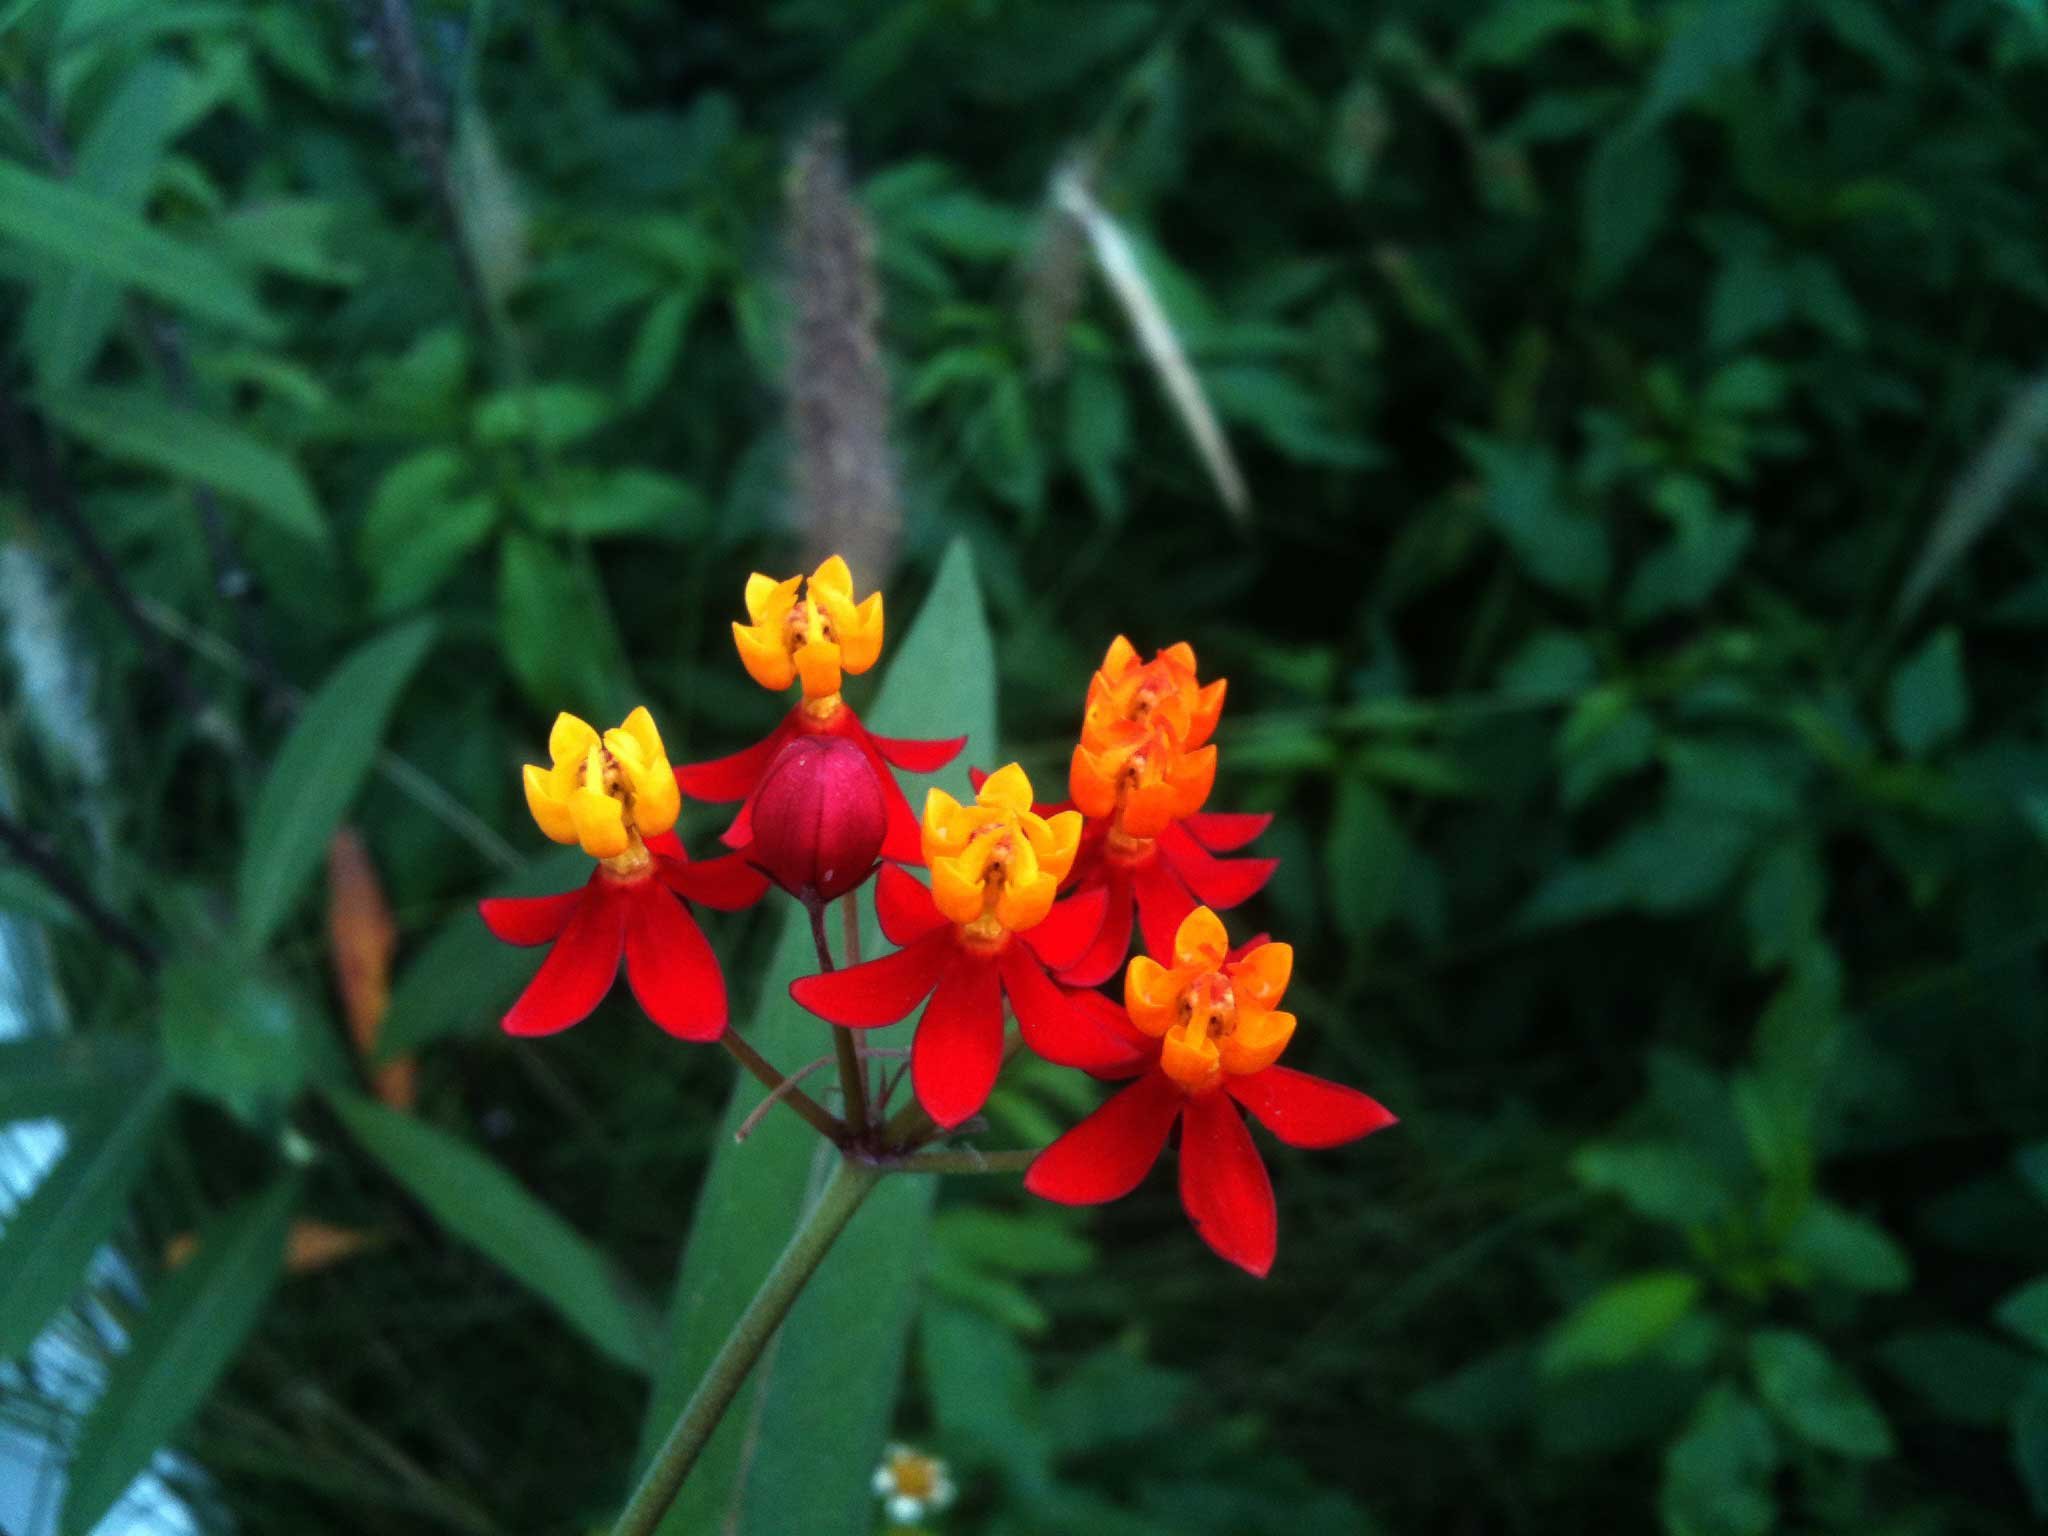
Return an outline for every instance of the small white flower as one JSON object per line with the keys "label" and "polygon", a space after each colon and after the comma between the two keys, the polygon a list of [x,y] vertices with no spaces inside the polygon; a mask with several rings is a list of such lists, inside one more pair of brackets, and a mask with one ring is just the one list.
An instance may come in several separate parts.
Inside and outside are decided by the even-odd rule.
{"label": "small white flower", "polygon": [[912,1525],[949,1507],[957,1492],[945,1463],[905,1445],[891,1443],[870,1484],[878,1498],[884,1500],[885,1513],[891,1521],[901,1525]]}

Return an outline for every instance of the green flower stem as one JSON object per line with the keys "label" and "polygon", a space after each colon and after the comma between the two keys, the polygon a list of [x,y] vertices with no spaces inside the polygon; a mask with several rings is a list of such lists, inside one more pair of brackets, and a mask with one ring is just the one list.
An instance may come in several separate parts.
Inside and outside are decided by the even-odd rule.
{"label": "green flower stem", "polygon": [[913,1153],[893,1165],[896,1171],[911,1173],[935,1173],[989,1174],[1019,1171],[1027,1167],[1039,1154],[1038,1149],[1009,1150],[984,1154],[965,1149],[959,1150]]}
{"label": "green flower stem", "polygon": [[[869,1124],[865,1074],[856,1043],[850,1030],[835,1024],[830,1026],[837,1058],[847,1130],[852,1140],[859,1141],[865,1137]],[[825,927],[825,904],[813,894],[807,893],[803,901],[809,921],[820,971],[829,974],[836,969]]]}
{"label": "green flower stem", "polygon": [[883,1168],[842,1158],[815,1205],[809,1209],[662,1443],[613,1531],[613,1536],[652,1536],[729,1406],[806,1284],[864,1199],[883,1175]]}

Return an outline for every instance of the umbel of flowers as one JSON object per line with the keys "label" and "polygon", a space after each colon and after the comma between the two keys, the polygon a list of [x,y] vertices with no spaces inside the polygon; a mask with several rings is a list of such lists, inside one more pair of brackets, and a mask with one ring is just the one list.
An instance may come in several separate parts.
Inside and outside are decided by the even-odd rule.
{"label": "umbel of flowers", "polygon": [[[1271,1269],[1278,1239],[1273,1191],[1246,1117],[1291,1147],[1332,1148],[1394,1123],[1366,1094],[1278,1065],[1298,1026],[1282,1005],[1296,959],[1290,945],[1257,939],[1234,948],[1219,916],[1262,890],[1277,861],[1237,857],[1271,818],[1211,810],[1225,682],[1201,682],[1193,648],[1177,643],[1147,659],[1119,635],[1087,686],[1063,803],[1040,804],[1019,764],[965,776],[971,800],[934,787],[914,814],[896,772],[933,773],[954,760],[965,740],[901,741],[869,732],[841,690],[880,659],[885,631],[880,593],[856,601],[847,562],[834,556],[806,577],[750,576],[733,638],[743,667],[763,687],[802,695],[768,737],[730,756],[674,768],[646,708],[603,734],[565,713],[549,735],[550,765],[525,768],[527,803],[543,835],[580,846],[596,861],[588,883],[560,895],[483,902],[482,918],[500,939],[549,951],[503,1024],[513,1035],[551,1034],[589,1016],[623,970],[637,1003],[657,1025],[686,1040],[721,1043],[856,1164],[879,1172],[1026,1168],[1025,1187],[1049,1201],[1094,1204],[1133,1192],[1178,1130],[1180,1198],[1199,1235],[1220,1256],[1257,1276]],[[757,902],[773,884],[808,911],[819,968],[791,985],[794,1000],[830,1025],[841,1074],[836,1115],[730,1031],[724,980],[692,907],[732,912]],[[1018,1048],[1124,1086],[1047,1148],[942,1152],[934,1144],[971,1134],[1010,1053]],[[908,1072],[915,1108],[888,1115],[888,1091],[871,1082],[863,1035],[917,1014]],[[828,903],[857,901],[868,886],[889,954],[840,966],[822,917]],[[691,861],[673,830],[684,799],[740,804],[718,857]]]}

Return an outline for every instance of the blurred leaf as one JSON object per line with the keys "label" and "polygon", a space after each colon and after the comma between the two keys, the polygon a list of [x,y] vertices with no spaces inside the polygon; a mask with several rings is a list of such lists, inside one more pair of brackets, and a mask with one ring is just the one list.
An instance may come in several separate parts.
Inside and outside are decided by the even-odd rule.
{"label": "blurred leaf", "polygon": [[[872,1520],[868,1480],[887,1436],[922,1260],[933,1181],[908,1177],[885,1179],[828,1257],[785,1322],[771,1370],[757,1370],[728,1413],[661,1529],[674,1536],[718,1528],[739,1536],[865,1536]],[[794,1114],[774,1112],[739,1146],[730,1135],[764,1096],[760,1086],[744,1076],[737,1083],[699,1199],[671,1307],[668,1336],[643,1432],[642,1462],[665,1432],[788,1236],[824,1161],[835,1156]],[[957,543],[942,561],[930,595],[894,655],[868,724],[883,734],[929,737],[966,733],[965,762],[997,762],[993,651],[970,552]],[[786,999],[787,981],[816,967],[806,921],[792,904],[766,966],[750,1041],[773,1061],[807,1060],[823,1044],[825,1027]],[[863,921],[864,954],[882,949],[870,911]],[[871,1032],[871,1043],[883,1047],[908,1038],[907,1028]],[[921,804],[924,783],[911,775],[910,799]]]}
{"label": "blurred leaf", "polygon": [[1888,723],[1892,737],[1907,756],[1919,758],[1956,738],[1968,720],[1969,704],[1960,637],[1954,629],[1943,629],[1935,634],[1894,673],[1890,687]]}
{"label": "blurred leaf", "polygon": [[160,1284],[108,1376],[105,1389],[80,1428],[65,1493],[63,1519],[66,1532],[89,1532],[205,1400],[257,1325],[281,1273],[287,1233],[300,1196],[299,1179],[288,1176],[262,1195],[217,1218],[202,1233],[196,1257]]}
{"label": "blurred leaf", "polygon": [[577,384],[545,383],[518,390],[506,390],[488,396],[476,406],[473,427],[480,441],[487,444],[509,444],[529,441],[550,450],[569,446],[606,426],[614,411],[609,398],[598,390]]}
{"label": "blurred leaf", "polygon": [[1410,1410],[1425,1421],[1464,1435],[1475,1436],[1503,1431],[1528,1414],[1535,1400],[1535,1382],[1530,1349],[1515,1345],[1487,1354],[1417,1392],[1410,1401]]}
{"label": "blurred leaf", "polygon": [[1789,1330],[1763,1329],[1750,1336],[1749,1354],[1759,1393],[1772,1412],[1791,1429],[1815,1445],[1853,1459],[1873,1459],[1893,1454],[1894,1444],[1888,1424],[1854,1379],[1809,1335]]}
{"label": "blurred leaf", "polygon": [[420,620],[390,630],[361,646],[331,672],[300,713],[274,759],[250,813],[240,867],[238,906],[243,941],[254,952],[267,944],[321,864],[331,834],[345,816],[372,767],[397,701],[437,637],[432,621]]}
{"label": "blurred leaf", "polygon": [[[509,946],[491,937],[471,903],[464,902],[444,921],[418,955],[399,973],[376,1057],[386,1064],[416,1051],[445,1035],[491,1029],[541,964],[538,951]],[[538,896],[575,888],[590,877],[591,862],[579,847],[551,848],[522,867],[519,873],[492,886],[488,895]]]}
{"label": "blurred leaf", "polygon": [[1111,1348],[1091,1352],[1053,1387],[1040,1394],[1038,1419],[1055,1451],[1068,1454],[1098,1453],[1105,1447],[1131,1443],[1166,1430],[1187,1416],[1196,1385],[1189,1378],[1154,1366],[1127,1350]]}
{"label": "blurred leaf", "polygon": [[523,534],[510,534],[501,541],[497,591],[500,644],[506,665],[534,703],[549,710],[575,706],[587,715],[622,716],[626,710],[600,707],[624,689],[624,679],[614,675],[609,612],[582,563],[552,542]]}
{"label": "blurred leaf", "polygon": [[975,1264],[993,1270],[1024,1275],[1073,1274],[1086,1270],[1094,1256],[1094,1247],[1046,1213],[1015,1214],[976,1207],[952,1207],[933,1218],[931,1237],[935,1246],[951,1250]]}
{"label": "blurred leaf", "polygon": [[1785,1241],[1785,1257],[1806,1267],[1817,1279],[1859,1291],[1897,1294],[1910,1288],[1913,1265],[1904,1249],[1878,1225],[1824,1200],[1814,1199]]}
{"label": "blurred leaf", "polygon": [[373,1091],[380,1101],[399,1111],[411,1110],[415,1097],[413,1062],[405,1057],[378,1065],[380,1039],[391,996],[391,967],[398,940],[396,923],[368,849],[353,830],[345,826],[337,830],[328,848],[328,951],[350,1038],[361,1061],[368,1067]]}
{"label": "blurred leaf", "polygon": [[543,527],[591,539],[631,535],[685,543],[702,537],[711,522],[710,509],[695,488],[674,477],[651,470],[628,468],[586,476],[564,474],[545,492],[537,510]]}
{"label": "blurred leaf", "polygon": [[1613,1283],[1580,1305],[1552,1330],[1542,1354],[1542,1367],[1547,1374],[1557,1375],[1627,1364],[1650,1351],[1693,1311],[1701,1291],[1697,1276],[1677,1270],[1646,1271]]}
{"label": "blurred leaf", "polygon": [[2034,471],[2043,441],[2048,439],[2048,377],[2038,377],[2023,387],[2007,407],[1988,442],[1952,487],[1896,602],[1895,615],[1900,622],[1910,617],[1971,549],[2010,508]]}
{"label": "blurred leaf", "polygon": [[358,1143],[445,1226],[542,1299],[615,1363],[636,1371],[646,1371],[656,1326],[651,1308],[601,1252],[552,1210],[541,1204],[497,1163],[449,1133],[350,1094],[333,1094],[327,1101]]}
{"label": "blurred leaf", "polygon": [[1543,630],[1534,635],[1502,668],[1497,685],[1504,696],[1518,700],[1547,703],[1567,701],[1590,686],[1597,675],[1597,661],[1590,646],[1579,635],[1563,630]]}
{"label": "blurred leaf", "polygon": [[1339,929],[1353,942],[1365,942],[1392,914],[1400,888],[1400,874],[1411,849],[1383,795],[1364,778],[1348,775],[1338,782],[1324,865],[1329,880],[1331,909]]}
{"label": "blurred leaf", "polygon": [[161,983],[161,1035],[166,1066],[177,1084],[217,1103],[254,1127],[272,1125],[306,1078],[308,1067],[297,1000],[281,985],[228,955],[201,954],[178,960],[166,968]]}
{"label": "blurred leaf", "polygon": [[1637,127],[1649,127],[1694,101],[1727,76],[1749,66],[1766,45],[1781,0],[1708,0],[1692,6],[1671,36],[1653,74]]}
{"label": "blurred leaf", "polygon": [[34,1035],[0,1041],[0,1126],[31,1119],[90,1120],[110,1105],[130,1102],[157,1070],[157,1055],[147,1040],[106,1030],[89,1033]]}
{"label": "blurred leaf", "polygon": [[694,287],[664,294],[649,308],[626,361],[622,382],[623,399],[629,406],[640,407],[649,404],[670,379],[682,347],[684,333],[699,295]]}
{"label": "blurred leaf", "polygon": [[1028,1487],[1044,1481],[1049,1469],[1050,1454],[1033,1390],[1029,1357],[1016,1341],[977,1314],[946,1306],[927,1306],[920,1324],[920,1355],[938,1434],[980,1463],[1003,1468]]}
{"label": "blurred leaf", "polygon": [[1643,255],[1665,224],[1682,179],[1678,160],[1661,133],[1629,127],[1608,134],[1595,149],[1586,178],[1583,215],[1587,285],[1596,293],[1613,285]]}
{"label": "blurred leaf", "polygon": [[1894,1376],[1928,1401],[1940,1415],[1958,1422],[1992,1428],[2004,1426],[2026,1383],[2030,1365],[2029,1357],[1973,1331],[1952,1327],[1911,1330],[1891,1337],[1878,1351],[1879,1359]]}
{"label": "blurred leaf", "polygon": [[2011,1439],[2014,1465],[2026,1490],[2035,1519],[2048,1519],[2048,1369],[2037,1369],[2013,1409]]}
{"label": "blurred leaf", "polygon": [[1680,531],[1670,542],[1647,557],[1634,571],[1623,599],[1623,616],[1632,624],[1646,623],[1672,613],[1695,609],[1705,603],[1734,572],[1750,543],[1752,529],[1748,518],[1718,516],[1711,521]]}
{"label": "blurred leaf", "polygon": [[1548,449],[1496,442],[1468,434],[1460,441],[1465,453],[1486,480],[1480,512],[1512,549],[1518,562],[1535,582],[1580,597],[1594,596],[1607,584],[1611,559],[1604,528],[1594,519],[1571,512],[1562,503],[1557,465]]}
{"label": "blurred leaf", "polygon": [[416,451],[387,470],[372,496],[358,534],[359,560],[372,579],[377,613],[394,615],[429,598],[455,572],[462,560],[486,541],[498,520],[496,503],[490,496],[469,491],[470,470],[466,457],[455,448],[439,447]]}
{"label": "blurred leaf", "polygon": [[2044,1352],[2048,1352],[2048,1276],[2043,1276],[2022,1287],[2006,1298],[1997,1308],[1997,1318],[2002,1326]]}
{"label": "blurred leaf", "polygon": [[62,264],[75,265],[125,287],[136,288],[175,309],[247,334],[269,336],[276,329],[262,310],[252,289],[237,275],[204,252],[164,234],[119,205],[32,172],[11,161],[0,161],[0,235],[16,240]]}
{"label": "blurred leaf", "polygon": [[84,1282],[87,1264],[125,1216],[132,1189],[141,1176],[161,1128],[169,1095],[166,1080],[155,1076],[126,1097],[107,1103],[97,1116],[71,1124],[66,1152],[10,1217],[0,1241],[0,1359],[16,1360]]}
{"label": "blurred leaf", "polygon": [[1660,1510],[1669,1536],[1764,1536],[1776,1527],[1776,1506],[1771,1485],[1780,1458],[1769,1420],[1747,1397],[1725,1382],[1716,1385],[1700,1402],[1684,1433],[1666,1452]]}
{"label": "blurred leaf", "polygon": [[1587,1187],[1615,1194],[1641,1215],[1682,1226],[1708,1225],[1720,1219],[1730,1208],[1733,1194],[1714,1164],[1681,1146],[1657,1143],[1587,1145],[1572,1159],[1572,1172]]}
{"label": "blurred leaf", "polygon": [[141,390],[96,388],[54,393],[44,398],[43,407],[63,429],[111,457],[210,486],[225,496],[240,501],[287,533],[321,547],[328,543],[331,535],[310,484],[292,459],[234,427]]}

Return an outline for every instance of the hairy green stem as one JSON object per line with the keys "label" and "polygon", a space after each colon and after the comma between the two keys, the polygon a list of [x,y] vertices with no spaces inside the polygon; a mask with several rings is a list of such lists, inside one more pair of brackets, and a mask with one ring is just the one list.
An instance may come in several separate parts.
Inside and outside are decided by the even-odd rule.
{"label": "hairy green stem", "polygon": [[913,1153],[892,1166],[898,1171],[908,1173],[942,1173],[987,1174],[1021,1171],[1039,1155],[1039,1149],[1018,1149],[984,1154],[968,1149]]}
{"label": "hairy green stem", "polygon": [[847,1128],[809,1096],[795,1086],[795,1080],[785,1076],[733,1030],[728,1029],[719,1042],[738,1063],[770,1090],[771,1099],[779,1096],[825,1137],[836,1144],[843,1143]]}
{"label": "hairy green stem", "polygon": [[657,1452],[613,1531],[613,1536],[652,1536],[722,1418],[812,1274],[884,1171],[874,1166],[842,1158],[818,1200],[802,1218],[794,1234],[733,1329]]}
{"label": "hairy green stem", "polygon": [[[847,1130],[854,1140],[865,1137],[869,1124],[865,1073],[857,1045],[850,1030],[833,1023],[831,1028],[838,1065]],[[833,972],[836,968],[825,926],[825,903],[808,890],[802,899],[809,922],[820,972]]]}

